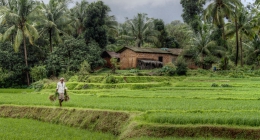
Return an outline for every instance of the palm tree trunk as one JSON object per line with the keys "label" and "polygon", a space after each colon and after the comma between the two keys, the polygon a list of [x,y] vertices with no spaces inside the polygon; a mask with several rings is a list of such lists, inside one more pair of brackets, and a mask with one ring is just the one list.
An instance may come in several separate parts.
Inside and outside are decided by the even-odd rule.
{"label": "palm tree trunk", "polygon": [[[26,66],[28,68],[27,54],[26,43],[24,32],[23,33],[23,38],[24,50],[24,54]],[[26,70],[27,83],[28,87],[30,85],[29,76],[29,72]]]}
{"label": "palm tree trunk", "polygon": [[228,49],[226,45],[225,35],[225,31],[224,26],[223,24],[222,31],[223,32],[222,35],[224,44],[224,48]]}
{"label": "palm tree trunk", "polygon": [[242,34],[240,37],[240,48],[241,52],[240,50],[241,63],[241,67],[243,67],[243,56],[242,43]]}
{"label": "palm tree trunk", "polygon": [[51,35],[52,30],[50,28],[49,32],[49,36],[50,48],[50,52],[52,52],[52,33]]}
{"label": "palm tree trunk", "polygon": [[236,33],[236,58],[235,63],[236,67],[238,63],[239,51],[239,46],[238,33],[237,19],[236,17],[235,19]]}

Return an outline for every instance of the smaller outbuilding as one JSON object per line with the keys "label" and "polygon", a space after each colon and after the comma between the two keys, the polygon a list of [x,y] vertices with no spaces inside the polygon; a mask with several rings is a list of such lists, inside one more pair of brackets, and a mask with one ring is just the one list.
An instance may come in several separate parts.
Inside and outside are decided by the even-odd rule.
{"label": "smaller outbuilding", "polygon": [[112,68],[112,65],[110,59],[112,58],[116,58],[118,63],[119,61],[120,63],[120,54],[115,52],[108,51],[104,51],[101,55],[101,56],[106,62],[106,63],[105,67],[110,68]]}

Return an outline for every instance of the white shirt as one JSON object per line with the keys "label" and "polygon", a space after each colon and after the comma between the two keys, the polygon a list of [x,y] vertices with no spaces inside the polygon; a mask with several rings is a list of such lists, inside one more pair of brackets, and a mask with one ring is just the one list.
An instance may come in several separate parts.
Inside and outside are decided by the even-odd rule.
{"label": "white shirt", "polygon": [[60,82],[57,83],[57,88],[55,89],[58,89],[58,93],[64,93],[64,91],[66,88],[65,82],[62,83]]}

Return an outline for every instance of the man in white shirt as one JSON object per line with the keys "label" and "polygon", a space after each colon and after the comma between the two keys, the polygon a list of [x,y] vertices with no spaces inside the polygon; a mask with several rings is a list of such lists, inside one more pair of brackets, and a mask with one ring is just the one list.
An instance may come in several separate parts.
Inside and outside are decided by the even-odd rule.
{"label": "man in white shirt", "polygon": [[64,78],[60,78],[60,80],[57,84],[56,92],[60,93],[59,94],[59,100],[60,108],[62,105],[62,103],[64,99],[64,95],[66,88],[65,81],[64,83]]}

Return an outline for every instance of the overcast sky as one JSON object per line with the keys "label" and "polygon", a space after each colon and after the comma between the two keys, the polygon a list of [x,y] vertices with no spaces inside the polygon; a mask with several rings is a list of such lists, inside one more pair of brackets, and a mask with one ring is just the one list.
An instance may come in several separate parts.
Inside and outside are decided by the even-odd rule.
{"label": "overcast sky", "polygon": [[[182,20],[181,13],[182,15],[182,7],[180,3],[180,0],[103,0],[103,2],[111,8],[110,16],[111,15],[115,15],[116,19],[120,22],[124,22],[126,17],[130,18],[131,19],[138,13],[144,13],[148,14],[148,17],[158,18],[163,20],[166,23],[170,23],[171,21],[178,20]],[[251,3],[252,3],[256,0],[241,0],[244,4]],[[87,0],[89,3],[98,0]],[[48,1],[50,0],[42,0],[46,3],[50,2]],[[73,0],[74,5],[76,1],[81,1],[79,0]]]}

